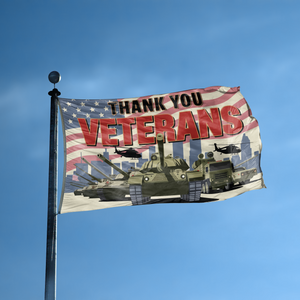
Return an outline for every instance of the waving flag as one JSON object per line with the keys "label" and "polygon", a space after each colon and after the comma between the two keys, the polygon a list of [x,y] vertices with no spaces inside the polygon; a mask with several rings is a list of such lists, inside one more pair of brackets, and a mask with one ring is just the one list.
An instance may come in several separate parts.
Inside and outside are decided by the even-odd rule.
{"label": "waving flag", "polygon": [[208,88],[187,90],[180,92],[127,99],[85,100],[60,98],[59,103],[63,124],[65,147],[65,175],[59,213],[99,209],[112,207],[162,203],[195,203],[224,200],[233,197],[250,190],[259,189],[264,187],[260,165],[261,147],[260,133],[257,120],[253,117],[249,106],[237,87],[234,88],[216,86]]}

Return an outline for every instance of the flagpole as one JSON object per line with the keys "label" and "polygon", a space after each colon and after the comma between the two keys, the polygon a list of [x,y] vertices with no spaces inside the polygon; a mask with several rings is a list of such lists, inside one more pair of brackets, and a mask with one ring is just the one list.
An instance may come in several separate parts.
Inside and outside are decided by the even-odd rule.
{"label": "flagpole", "polygon": [[60,82],[60,74],[53,70],[48,77],[50,82],[54,84],[54,89],[48,93],[51,97],[50,127],[50,136],[49,159],[49,170],[48,193],[48,205],[47,228],[47,236],[46,259],[45,289],[45,300],[56,300],[56,262],[57,240],[57,185],[58,187],[57,178],[58,171],[57,166],[58,142],[58,97],[61,93],[55,88],[55,83]]}

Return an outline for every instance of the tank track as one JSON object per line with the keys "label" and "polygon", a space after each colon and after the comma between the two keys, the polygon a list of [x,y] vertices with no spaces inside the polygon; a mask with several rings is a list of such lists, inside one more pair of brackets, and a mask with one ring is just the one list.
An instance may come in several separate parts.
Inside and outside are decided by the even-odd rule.
{"label": "tank track", "polygon": [[211,190],[210,184],[210,180],[209,179],[205,179],[207,180],[202,181],[202,193],[207,194],[209,194]]}
{"label": "tank track", "polygon": [[190,202],[196,202],[200,201],[202,186],[202,181],[192,181],[194,182],[189,182],[189,194],[181,196],[182,200]]}
{"label": "tank track", "polygon": [[98,190],[97,188],[97,193],[100,199],[100,203],[102,201],[128,201],[125,199],[125,195],[119,195],[115,194],[113,198],[109,197],[107,198],[104,193],[104,189],[103,188],[99,188]]}
{"label": "tank track", "polygon": [[141,205],[145,204],[150,201],[150,197],[143,197],[142,194],[142,189],[141,185],[130,185],[130,195],[132,203],[132,205]]}

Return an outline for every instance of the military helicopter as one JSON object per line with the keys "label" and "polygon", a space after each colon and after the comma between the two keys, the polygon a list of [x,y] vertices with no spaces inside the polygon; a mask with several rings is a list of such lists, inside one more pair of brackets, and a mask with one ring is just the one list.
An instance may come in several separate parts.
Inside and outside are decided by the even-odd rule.
{"label": "military helicopter", "polygon": [[121,157],[125,156],[123,157],[139,158],[141,157],[141,154],[136,150],[132,148],[131,148],[124,150],[118,150],[116,146],[115,149],[115,153],[116,153],[122,156]]}
{"label": "military helicopter", "polygon": [[220,147],[218,148],[216,143],[214,143],[215,148],[214,152],[216,151],[221,153],[219,154],[236,154],[241,152],[241,149],[238,147],[232,144],[220,148]]}

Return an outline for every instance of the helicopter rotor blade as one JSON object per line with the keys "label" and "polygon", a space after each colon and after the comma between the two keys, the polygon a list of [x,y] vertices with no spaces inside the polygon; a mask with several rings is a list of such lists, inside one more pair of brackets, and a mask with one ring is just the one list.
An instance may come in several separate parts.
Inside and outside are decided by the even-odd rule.
{"label": "helicopter rotor blade", "polygon": [[[254,142],[247,142],[245,143],[232,143],[228,144],[224,143],[215,143],[218,145],[228,145],[226,146],[234,145],[249,144]],[[209,144],[210,146],[214,146],[214,144]]]}

